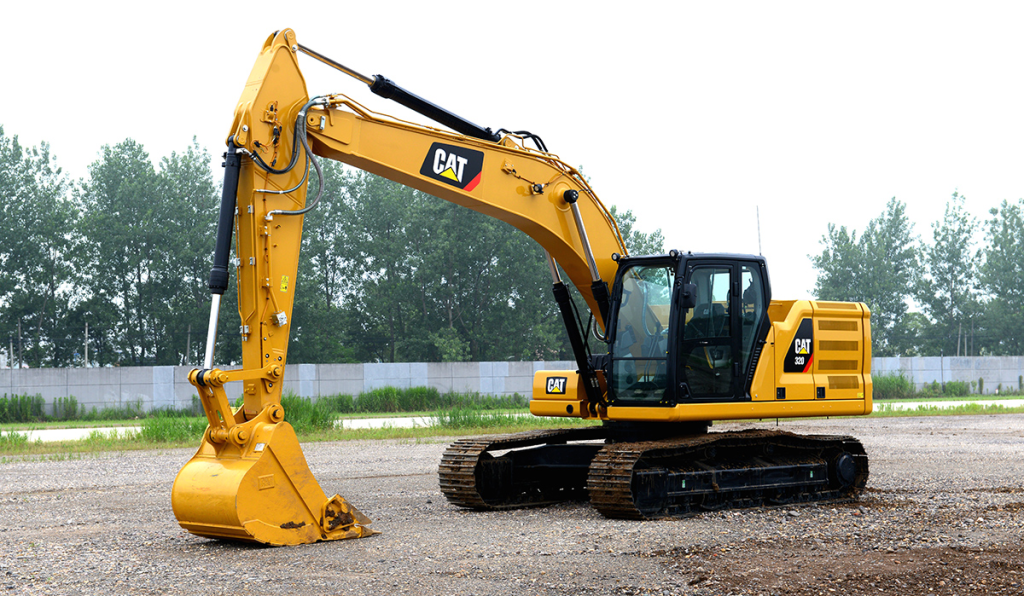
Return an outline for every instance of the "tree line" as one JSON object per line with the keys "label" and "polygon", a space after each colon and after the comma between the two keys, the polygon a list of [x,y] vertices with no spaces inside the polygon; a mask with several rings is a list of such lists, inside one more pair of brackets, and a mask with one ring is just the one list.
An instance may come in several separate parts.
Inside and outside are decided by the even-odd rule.
{"label": "tree line", "polygon": [[[207,281],[213,253],[220,191],[210,169],[210,154],[195,142],[154,164],[142,145],[131,139],[101,149],[86,178],[75,182],[63,173],[47,144],[27,148],[0,129],[0,342],[11,363],[36,367],[84,366],[90,366],[199,364],[204,351],[209,304]],[[572,355],[550,290],[551,280],[543,250],[523,233],[494,219],[378,177],[326,162],[324,199],[306,216],[293,316],[289,359],[292,363],[566,359]],[[229,363],[241,360],[234,279],[224,298],[218,334],[217,362]],[[662,252],[661,230],[646,234],[634,229],[635,217],[628,211],[615,215],[631,252]]]}
{"label": "tree line", "polygon": [[964,196],[955,191],[947,203],[943,218],[931,224],[929,238],[925,240],[916,235],[903,203],[893,197],[879,216],[871,220],[861,233],[831,223],[821,240],[822,252],[809,257],[818,274],[814,292],[820,300],[864,301],[871,309],[874,356],[931,356],[1024,355],[1024,200],[1002,201],[983,222],[966,212]]}

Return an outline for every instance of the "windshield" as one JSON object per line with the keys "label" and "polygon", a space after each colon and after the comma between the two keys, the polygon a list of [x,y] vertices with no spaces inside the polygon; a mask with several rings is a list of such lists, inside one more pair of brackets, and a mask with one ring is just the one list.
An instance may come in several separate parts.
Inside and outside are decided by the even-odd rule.
{"label": "windshield", "polygon": [[671,297],[675,276],[674,268],[665,266],[635,266],[624,273],[621,278],[621,292],[612,349],[613,368],[612,373],[612,387],[617,398],[632,400],[640,399],[657,401],[663,399],[667,381],[666,368]]}

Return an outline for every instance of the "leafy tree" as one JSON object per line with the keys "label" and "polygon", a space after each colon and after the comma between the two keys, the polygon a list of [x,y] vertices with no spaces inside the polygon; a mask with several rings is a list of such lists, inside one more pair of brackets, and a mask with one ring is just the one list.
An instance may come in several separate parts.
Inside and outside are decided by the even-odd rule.
{"label": "leafy tree", "polygon": [[0,205],[0,231],[4,239],[0,249],[0,303],[7,303],[0,325],[10,334],[21,328],[22,357],[32,366],[58,366],[72,363],[75,343],[70,341],[70,314],[74,307],[75,272],[71,264],[80,241],[74,229],[79,212],[67,198],[68,182],[45,143],[38,147],[22,148],[17,138],[5,136],[0,126],[0,189],[3,199]]}
{"label": "leafy tree", "polygon": [[[428,249],[431,255],[422,271],[429,288],[428,298],[433,297],[440,310],[443,324],[456,331],[468,345],[463,358],[475,360],[521,359],[523,355],[562,347],[535,345],[533,331],[558,322],[557,315],[551,296],[551,280],[543,249],[523,233],[506,223],[452,204],[432,199],[429,208],[444,225],[432,231],[433,245]],[[439,350],[446,346],[435,339],[434,346]]]}
{"label": "leafy tree", "polygon": [[1012,204],[1004,200],[999,208],[993,208],[990,212],[992,217],[987,223],[987,233],[988,245],[984,251],[984,260],[980,272],[984,288],[992,298],[986,307],[985,325],[989,338],[986,345],[993,354],[1010,355],[1024,354],[1024,199]]}
{"label": "leafy tree", "polygon": [[424,260],[422,229],[421,222],[414,219],[423,202],[423,196],[412,189],[363,172],[353,172],[347,177],[344,193],[339,199],[345,201],[352,214],[347,241],[351,251],[353,273],[360,282],[348,292],[349,306],[357,312],[355,333],[362,352],[374,360],[389,362],[416,360],[423,355],[423,346],[429,343],[429,330],[418,324],[422,319],[422,300],[412,279],[413,273]]}
{"label": "leafy tree", "polygon": [[[289,356],[289,361],[311,363],[356,362],[355,349],[349,332],[353,324],[353,313],[344,309],[343,305],[350,290],[357,281],[353,269],[352,252],[349,241],[349,227],[355,225],[349,204],[339,198],[344,192],[347,179],[344,167],[339,163],[324,160],[321,164],[325,173],[323,197],[317,207],[305,215],[303,236],[293,313],[292,335]],[[310,195],[307,200],[312,201],[314,197]]]}
{"label": "leafy tree", "polygon": [[[349,330],[363,355],[384,361],[489,360],[517,359],[552,349],[550,341],[534,342],[537,332],[559,322],[550,304],[550,279],[542,249],[521,232],[497,220],[363,172],[351,172],[342,196],[348,206],[351,224],[346,235],[354,274],[352,288],[344,300],[358,326]],[[548,339],[554,334],[541,332]]]}
{"label": "leafy tree", "polygon": [[155,361],[160,364],[199,364],[205,349],[205,328],[210,300],[207,284],[214,249],[219,202],[209,166],[211,156],[194,139],[183,153],[174,152],[161,160],[156,183],[161,217],[158,225],[167,230],[162,250],[163,260],[153,264],[152,272],[157,300],[151,314],[157,322],[160,339],[156,345]]}
{"label": "leafy tree", "polygon": [[813,266],[818,272],[814,293],[819,300],[842,301],[860,301],[864,295],[863,288],[857,282],[865,265],[865,257],[863,248],[857,238],[856,231],[848,232],[845,226],[837,227],[830,222],[827,233],[820,241],[823,246],[822,254],[809,256]]}
{"label": "leafy tree", "polygon": [[912,224],[906,215],[904,204],[892,197],[881,215],[870,221],[859,240],[856,233],[830,223],[827,234],[822,239],[823,249],[822,254],[811,256],[812,264],[819,272],[814,292],[819,300],[850,301],[865,302],[872,313],[873,352],[880,356],[898,355],[913,352],[914,336],[907,320],[909,299],[920,275],[918,253]]}
{"label": "leafy tree", "polygon": [[135,365],[152,364],[155,358],[158,330],[151,308],[158,302],[159,278],[153,272],[165,257],[169,243],[178,240],[169,236],[165,222],[167,205],[158,199],[160,182],[148,155],[140,144],[130,139],[113,146],[103,146],[100,159],[89,166],[89,178],[81,184],[78,195],[83,211],[82,230],[88,241],[83,256],[88,268],[83,280],[96,302],[97,316],[114,322],[113,327],[103,330],[107,337],[102,344],[110,348],[96,354],[99,363],[118,363]]}
{"label": "leafy tree", "polygon": [[861,239],[865,266],[861,278],[853,280],[864,288],[864,299],[872,312],[872,336],[875,353],[880,356],[906,355],[914,349],[912,336],[906,319],[913,288],[918,285],[920,277],[919,250],[917,246],[917,239],[913,234],[913,225],[907,217],[905,204],[893,198],[887,203],[884,213],[869,223]]}
{"label": "leafy tree", "polygon": [[636,218],[630,209],[619,214],[617,206],[613,205],[608,209],[618,226],[624,242],[631,255],[641,256],[659,254],[665,252],[663,234],[660,228],[650,233],[644,233],[635,228]]}
{"label": "leafy tree", "polygon": [[542,249],[521,232],[497,220],[361,171],[328,168],[328,186],[321,205],[306,217],[300,280],[308,280],[310,292],[299,292],[294,313],[292,361],[315,361],[328,352],[336,362],[340,358],[385,361],[490,360],[561,357],[568,349],[550,292],[550,278]]}
{"label": "leafy tree", "polygon": [[980,306],[978,298],[979,285],[978,270],[980,255],[974,248],[973,232],[977,227],[977,220],[969,215],[964,208],[964,197],[955,191],[946,207],[943,219],[932,224],[933,243],[924,248],[923,257],[925,268],[925,277],[918,285],[917,297],[923,307],[924,312],[932,322],[932,328],[927,332],[928,338],[924,349],[933,354],[957,355],[969,353],[970,346],[964,349],[965,339],[979,321]]}
{"label": "leafy tree", "polygon": [[[155,167],[142,146],[131,139],[101,149],[99,159],[90,166],[88,178],[73,186],[63,177],[46,147],[25,149],[0,129],[0,187],[3,192],[0,255],[0,331],[11,331],[21,322],[24,351],[34,366],[72,364],[81,345],[83,328],[89,323],[90,361],[103,365],[197,364],[203,355],[209,300],[206,284],[214,243],[219,193],[209,172],[209,154],[194,141],[183,152],[174,152]],[[571,355],[551,292],[551,280],[542,248],[508,224],[360,171],[345,170],[340,164],[325,163],[325,194],[319,207],[307,214],[292,321],[291,362],[561,359]],[[233,363],[241,357],[233,306],[238,289],[232,280],[225,295],[218,333],[218,363]],[[661,231],[645,234],[635,229],[633,213],[626,211],[617,217],[627,246],[635,254],[663,253]]]}

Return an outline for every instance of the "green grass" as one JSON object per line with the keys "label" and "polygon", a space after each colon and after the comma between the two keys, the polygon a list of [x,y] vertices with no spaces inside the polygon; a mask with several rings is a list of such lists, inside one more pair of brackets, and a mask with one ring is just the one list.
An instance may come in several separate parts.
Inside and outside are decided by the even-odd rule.
{"label": "green grass", "polygon": [[997,414],[1007,414],[1024,413],[1024,406],[1016,407],[1010,407],[997,404],[989,404],[969,403],[946,408],[941,408],[937,406],[922,404],[912,409],[902,410],[895,409],[892,404],[882,403],[875,403],[873,413],[868,417],[899,417],[932,416],[978,415]]}
{"label": "green grass", "polygon": [[152,444],[175,444],[186,443],[198,445],[208,425],[206,417],[177,417],[165,416],[146,419],[142,421],[141,427],[138,433],[137,439]]}
{"label": "green grass", "polygon": [[1024,398],[1024,396],[1011,394],[1000,394],[980,395],[974,394],[962,397],[929,397],[920,395],[907,399],[874,399],[872,403],[879,404],[885,404],[909,402],[936,402],[963,401],[968,402],[987,401],[1015,400]]}
{"label": "green grass", "polygon": [[[435,415],[438,410],[421,410],[417,411],[395,413],[373,412],[358,412],[338,414],[335,417],[340,420],[358,419],[359,420],[389,418],[412,418],[419,417],[428,418]],[[530,408],[526,407],[487,410],[492,412],[513,413],[528,413]]]}
{"label": "green grass", "polygon": [[0,423],[44,421],[46,417],[44,412],[45,401],[41,395],[9,395],[5,393],[0,398]]}
{"label": "green grass", "polygon": [[[982,379],[976,382],[950,381],[941,384],[937,381],[925,385],[920,389],[916,389],[914,383],[901,372],[893,374],[872,374],[873,388],[873,396],[876,401],[902,399],[971,398],[969,397],[994,398],[1024,395],[1024,376],[1020,379],[1017,386],[1009,385],[1005,386],[1001,385],[996,386],[997,393],[984,395],[984,383]],[[977,387],[978,393],[973,393]]]}
{"label": "green grass", "polygon": [[581,419],[572,418],[568,419],[564,418],[535,417],[526,413],[519,413],[507,411],[484,411],[461,408],[447,409],[435,413],[430,417],[433,427],[449,430],[484,429],[499,427],[506,428],[515,428],[545,426],[561,426]]}
{"label": "green grass", "polygon": [[904,399],[912,397],[915,391],[913,382],[902,374],[902,372],[894,375],[872,375],[873,391],[873,397],[877,399]]}
{"label": "green grass", "polygon": [[[439,424],[431,427],[363,429],[347,430],[333,425],[333,416],[329,426],[301,423],[296,432],[301,443],[326,441],[408,439],[423,440],[438,437],[471,436],[483,434],[504,434],[527,430],[600,424],[596,421],[586,421],[576,418],[553,418],[518,415],[513,411],[487,411],[468,409],[458,409],[432,413]],[[92,452],[151,449],[197,448],[207,425],[206,417],[198,418],[159,416],[142,420],[138,431],[131,430],[95,431],[86,439],[79,441],[41,442],[29,442],[24,436],[11,433],[0,433],[0,464],[27,456],[72,455]],[[286,421],[291,416],[286,409]],[[292,412],[298,410],[293,403]]]}
{"label": "green grass", "polygon": [[[140,431],[116,430],[110,434],[97,431],[83,441],[29,442],[24,436],[0,431],[0,464],[22,460],[26,457],[59,460],[79,458],[83,454],[108,451],[197,448],[206,424],[206,418],[161,417],[142,420]],[[515,416],[513,412],[494,412],[457,409],[432,413],[437,423],[432,427],[361,429],[348,430],[336,427],[307,429],[297,434],[301,443],[352,440],[382,440],[403,439],[420,441],[487,434],[504,434],[537,429],[597,425],[598,421],[553,417]],[[1024,407],[1012,408],[996,405],[968,404],[947,409],[929,406],[909,411],[893,411],[882,405],[868,417],[902,417],[1005,414],[1024,413]]]}
{"label": "green grass", "polygon": [[0,431],[0,451],[11,451],[23,448],[28,445],[28,440],[26,436],[18,433],[10,432],[4,432]]}
{"label": "green grass", "polygon": [[121,420],[95,421],[72,420],[64,421],[54,421],[23,423],[10,423],[0,424],[0,432],[11,430],[67,429],[71,429],[101,427],[112,427],[137,426],[142,422],[138,419],[123,419]]}
{"label": "green grass", "polygon": [[[328,418],[340,415],[364,417],[391,416],[397,414],[427,416],[444,409],[505,410],[526,410],[529,399],[517,394],[506,397],[487,396],[476,393],[440,392],[435,389],[422,387],[404,388],[385,387],[362,393],[355,397],[343,394],[321,396],[315,402],[286,392],[281,401],[290,422],[299,429],[311,424],[313,428],[329,426]],[[52,405],[53,416],[46,414],[47,406],[41,395],[4,395],[0,396],[0,429],[31,429],[45,423],[46,428],[86,428],[94,426],[112,426],[139,425],[141,420],[160,417],[195,417],[204,415],[198,396],[193,396],[191,405],[181,409],[169,409],[145,412],[141,400],[115,407],[85,409],[74,396],[57,398]],[[241,406],[241,399],[234,405]]]}
{"label": "green grass", "polygon": [[[527,401],[521,396],[497,398],[476,394],[442,393],[421,388],[407,389],[384,388],[361,394],[357,400],[345,395],[327,396],[315,401],[286,393],[282,400],[286,420],[293,425],[301,442],[398,439],[427,440],[437,437],[470,436],[482,434],[503,434],[527,430],[600,424],[575,418],[537,417],[528,414]],[[207,426],[206,416],[194,416],[198,402],[191,409],[158,411],[137,417],[141,406],[134,404],[120,409],[104,410],[104,415],[89,416],[92,420],[71,420],[39,422],[8,422],[0,425],[0,463],[19,457],[69,458],[92,452],[171,448],[196,448]],[[927,404],[908,411],[896,410],[890,405],[896,401],[876,400],[871,417],[897,417],[1024,413],[1024,408],[970,403],[946,409]],[[30,441],[11,430],[50,428],[88,428],[93,426],[130,426],[139,428],[92,432],[85,440],[56,442]],[[411,428],[343,429],[345,419],[374,418],[384,416],[420,416],[432,419],[432,426]],[[39,400],[32,397],[6,403],[9,411],[33,413]],[[990,400],[996,396],[942,397],[921,397],[932,403],[951,400]],[[82,414],[76,404],[66,402],[65,412],[74,407]],[[120,419],[112,418],[115,413],[123,415]]]}
{"label": "green grass", "polygon": [[423,387],[404,388],[384,387],[361,393],[356,397],[348,395],[321,396],[317,403],[322,404],[331,411],[341,414],[359,413],[394,414],[428,413],[449,409],[466,409],[489,410],[525,408],[528,404],[528,398],[517,394],[506,397],[487,396],[478,393],[440,392],[436,389]]}

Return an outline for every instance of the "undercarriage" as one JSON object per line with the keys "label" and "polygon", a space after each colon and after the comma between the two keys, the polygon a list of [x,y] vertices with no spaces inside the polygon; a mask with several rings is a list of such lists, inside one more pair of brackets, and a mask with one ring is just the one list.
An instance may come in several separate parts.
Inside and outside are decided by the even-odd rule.
{"label": "undercarriage", "polygon": [[440,488],[453,505],[480,510],[498,510],[547,505],[568,500],[589,500],[606,518],[647,519],[687,517],[704,511],[811,503],[833,503],[854,500],[868,480],[868,458],[860,442],[849,436],[797,435],[782,431],[756,430],[700,433],[642,441],[624,441],[613,426],[529,432],[503,436],[465,439],[452,444],[444,453],[440,467]]}

